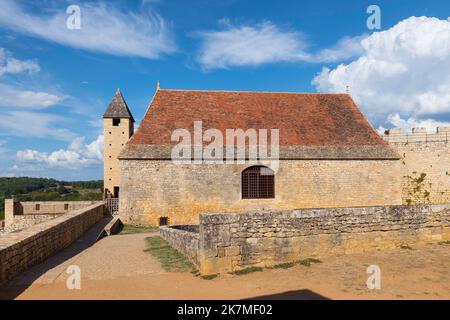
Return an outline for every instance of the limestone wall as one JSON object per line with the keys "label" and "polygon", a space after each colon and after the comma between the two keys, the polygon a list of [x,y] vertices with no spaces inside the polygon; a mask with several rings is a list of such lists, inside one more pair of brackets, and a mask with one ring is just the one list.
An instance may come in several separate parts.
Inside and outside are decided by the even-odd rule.
{"label": "limestone wall", "polygon": [[120,170],[118,156],[123,149],[125,145],[133,134],[134,130],[134,123],[129,119],[121,118],[119,126],[113,126],[111,118],[105,118],[104,121],[104,188],[109,190],[112,194],[114,191],[114,187],[120,185]]}
{"label": "limestone wall", "polygon": [[302,208],[389,205],[401,204],[399,169],[400,164],[398,160],[280,160],[279,169],[275,176],[275,199],[242,199],[241,190],[241,172],[249,166],[245,164],[196,164],[179,165],[163,160],[121,160],[121,182],[120,215],[124,223],[158,225],[160,217],[169,217],[169,224],[189,224],[198,223],[200,212],[241,212],[260,209],[283,210]]}
{"label": "limestone wall", "polygon": [[199,248],[199,265],[201,274],[211,274],[233,271],[251,266],[266,266],[308,258],[321,258],[334,253],[352,253],[370,250],[393,248],[404,244],[409,245],[422,242],[450,240],[450,205],[419,205],[412,206],[363,207],[353,208],[319,209],[306,209],[277,212],[260,212],[216,214],[202,214],[200,219]]}
{"label": "limestone wall", "polygon": [[36,224],[51,220],[68,212],[81,209],[102,202],[96,201],[68,201],[64,202],[60,201],[19,201],[15,199],[5,199],[5,221],[4,232],[12,232],[24,229]]}
{"label": "limestone wall", "polygon": [[160,230],[160,235],[173,247],[182,253],[192,262],[196,265],[200,264],[198,258],[199,244],[199,239],[198,226],[181,226],[161,227]]}
{"label": "limestone wall", "polygon": [[50,221],[44,222],[19,232],[6,234],[0,237],[0,285],[5,283],[28,268],[41,262],[57,252],[67,247],[77,240],[82,235],[103,217],[104,211],[104,205],[100,203],[68,213]]}
{"label": "limestone wall", "polygon": [[401,157],[400,174],[399,178],[402,185],[402,204],[450,203],[450,128],[438,128],[436,132],[432,133],[428,132],[423,128],[414,128],[412,133],[406,133],[399,130],[391,130],[383,136],[397,152]]}

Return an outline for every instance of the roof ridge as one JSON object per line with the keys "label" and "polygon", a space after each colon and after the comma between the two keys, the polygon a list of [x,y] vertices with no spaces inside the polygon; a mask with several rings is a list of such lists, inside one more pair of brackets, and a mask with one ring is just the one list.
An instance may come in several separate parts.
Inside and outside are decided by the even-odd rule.
{"label": "roof ridge", "polygon": [[240,93],[270,93],[287,94],[291,94],[312,95],[351,95],[347,93],[346,92],[338,93],[331,93],[309,92],[293,92],[271,91],[251,91],[229,90],[214,90],[194,89],[158,89],[158,91],[175,91],[179,92],[183,91],[192,92],[209,92]]}

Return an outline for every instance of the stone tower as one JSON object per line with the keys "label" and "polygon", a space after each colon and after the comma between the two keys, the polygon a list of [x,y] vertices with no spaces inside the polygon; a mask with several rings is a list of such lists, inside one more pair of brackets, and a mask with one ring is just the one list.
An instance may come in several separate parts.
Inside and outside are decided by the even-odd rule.
{"label": "stone tower", "polygon": [[119,198],[120,174],[120,170],[118,157],[125,145],[134,133],[134,119],[119,89],[118,88],[103,117],[104,121],[104,195]]}

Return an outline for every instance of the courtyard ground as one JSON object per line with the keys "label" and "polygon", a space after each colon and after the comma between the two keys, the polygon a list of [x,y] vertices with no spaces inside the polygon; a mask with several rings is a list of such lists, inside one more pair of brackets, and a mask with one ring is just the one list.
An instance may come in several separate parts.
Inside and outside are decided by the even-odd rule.
{"label": "courtyard ground", "polygon": [[[146,237],[158,236],[157,232],[110,236],[95,243],[98,230],[93,229],[75,244],[39,265],[31,269],[0,289],[0,298],[5,299],[247,299],[251,298],[288,299],[450,299],[450,244],[428,244],[380,252],[324,257],[321,263],[315,263],[310,266],[299,265],[286,269],[268,269],[243,275],[223,274],[211,280],[205,280],[188,272],[168,272],[163,269],[159,261],[147,251]],[[381,290],[369,290],[365,284],[369,276],[366,272],[368,265],[378,265],[381,270]],[[66,270],[71,265],[78,265],[81,271],[81,290],[68,290],[66,284],[68,276]]]}

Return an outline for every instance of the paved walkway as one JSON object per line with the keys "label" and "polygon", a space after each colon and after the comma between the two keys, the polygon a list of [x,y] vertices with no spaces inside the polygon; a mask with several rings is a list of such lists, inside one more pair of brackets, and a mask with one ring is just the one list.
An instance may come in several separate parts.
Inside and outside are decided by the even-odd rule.
{"label": "paved walkway", "polygon": [[65,283],[68,276],[66,272],[69,266],[75,265],[80,267],[82,280],[103,280],[114,279],[122,277],[130,277],[164,272],[159,263],[153,256],[143,251],[146,249],[145,238],[158,235],[158,232],[123,235],[119,235],[106,237],[96,242],[97,237],[104,226],[104,222],[100,222],[86,233],[86,234],[70,247],[65,249],[38,265],[32,268],[15,278],[4,288],[0,288],[0,298],[14,298],[30,286],[41,286],[43,285]]}
{"label": "paved walkway", "polygon": [[[158,235],[154,233],[110,236],[95,243],[95,239],[102,228],[100,223],[87,233],[80,241],[15,279],[5,287],[0,289],[0,298],[35,299],[246,299],[250,298],[297,299],[450,299],[450,245],[430,244],[419,246],[413,246],[412,250],[398,249],[370,252],[359,254],[324,257],[322,263],[314,264],[309,267],[299,265],[289,269],[270,269],[242,276],[223,274],[212,280],[204,280],[188,272],[180,273],[163,271],[158,261],[150,254],[144,251],[146,248],[145,237]],[[366,286],[368,265],[379,265],[382,271],[382,290],[369,290]],[[69,265],[78,265],[81,269],[81,290],[69,290],[66,285],[67,276],[66,271]]]}

